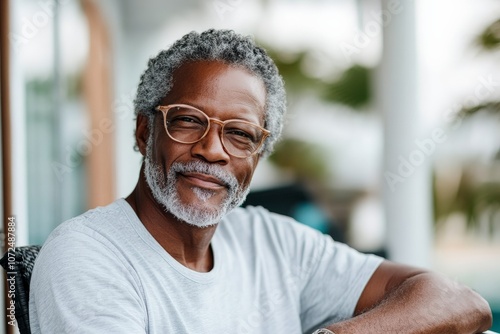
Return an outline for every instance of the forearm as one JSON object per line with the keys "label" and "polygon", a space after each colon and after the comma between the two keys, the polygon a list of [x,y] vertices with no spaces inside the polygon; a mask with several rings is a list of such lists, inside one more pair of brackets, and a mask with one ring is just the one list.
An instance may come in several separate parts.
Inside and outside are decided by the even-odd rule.
{"label": "forearm", "polygon": [[430,333],[449,334],[466,334],[479,333],[490,328],[492,320],[491,311],[487,302],[480,296],[469,288],[439,275],[428,273],[424,273],[409,278],[402,283],[376,306],[360,315],[345,321],[334,324],[327,328],[338,334],[347,333],[351,334],[384,333],[426,334]]}

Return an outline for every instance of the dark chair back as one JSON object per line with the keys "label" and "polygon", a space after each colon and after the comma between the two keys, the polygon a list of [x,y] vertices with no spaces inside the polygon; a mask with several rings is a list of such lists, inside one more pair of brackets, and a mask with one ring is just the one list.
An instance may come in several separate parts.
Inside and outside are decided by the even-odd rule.
{"label": "dark chair back", "polygon": [[[42,246],[24,246],[22,247],[16,247],[14,252],[7,252],[0,260],[0,264],[5,270],[7,274],[7,292],[14,303],[14,315],[17,322],[20,334],[31,334],[29,322],[29,297],[31,276],[35,260]],[[13,321],[12,316],[6,315]],[[10,305],[6,307],[9,309]]]}

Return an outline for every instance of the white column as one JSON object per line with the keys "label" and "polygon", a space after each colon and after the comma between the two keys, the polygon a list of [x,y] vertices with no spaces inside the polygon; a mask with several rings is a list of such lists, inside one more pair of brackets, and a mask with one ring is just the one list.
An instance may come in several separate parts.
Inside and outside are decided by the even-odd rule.
{"label": "white column", "polygon": [[[24,84],[24,74],[22,69],[20,57],[15,48],[11,44],[10,53],[10,85],[11,103],[10,107],[11,123],[11,150],[12,154],[11,158],[12,178],[12,211],[16,219],[16,246],[23,246],[28,244],[28,219],[27,186],[27,159],[26,154],[27,150],[26,137],[26,122]],[[11,31],[18,31],[13,28],[20,26],[19,18],[21,17],[19,3],[16,1],[10,1],[10,20]]]}
{"label": "white column", "polygon": [[387,222],[387,246],[389,258],[394,261],[418,266],[431,267],[432,235],[431,192],[430,158],[419,147],[415,141],[425,138],[419,111],[418,90],[418,67],[415,30],[416,18],[414,1],[382,0],[383,13],[391,13],[385,19],[383,38],[383,53],[380,67],[376,77],[376,87],[379,106],[383,114],[384,132],[384,150],[382,176],[382,186],[385,214]]}

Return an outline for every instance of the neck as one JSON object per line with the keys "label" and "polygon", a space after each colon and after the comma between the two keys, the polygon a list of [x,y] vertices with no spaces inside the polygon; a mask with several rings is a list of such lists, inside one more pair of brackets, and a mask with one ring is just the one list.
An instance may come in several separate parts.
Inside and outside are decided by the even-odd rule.
{"label": "neck", "polygon": [[170,213],[166,211],[164,207],[155,200],[145,179],[143,167],[142,167],[139,180],[135,188],[126,200],[133,209],[142,223],[159,244],[173,257],[181,264],[191,269],[201,272],[209,272],[213,267],[213,253],[210,244],[217,225],[202,228],[188,224],[179,220]]}

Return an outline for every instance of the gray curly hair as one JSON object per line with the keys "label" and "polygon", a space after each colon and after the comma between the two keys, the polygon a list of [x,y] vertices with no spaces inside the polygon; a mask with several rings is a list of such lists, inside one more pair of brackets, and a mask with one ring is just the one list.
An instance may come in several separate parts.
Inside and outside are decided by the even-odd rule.
{"label": "gray curly hair", "polygon": [[242,66],[263,80],[266,90],[266,99],[265,126],[272,134],[266,139],[261,152],[262,156],[268,156],[272,151],[274,145],[281,135],[286,107],[286,99],[283,81],[279,74],[276,66],[265,50],[257,46],[251,38],[240,35],[231,30],[219,30],[211,29],[201,33],[192,32],[185,35],[173,44],[169,49],[161,51],[156,57],[150,59],[147,68],[141,77],[134,103],[136,115],[141,114],[147,116],[151,123],[155,113],[155,107],[159,105],[161,100],[168,94],[173,84],[173,71],[188,61],[207,60],[219,61],[227,64]]}

